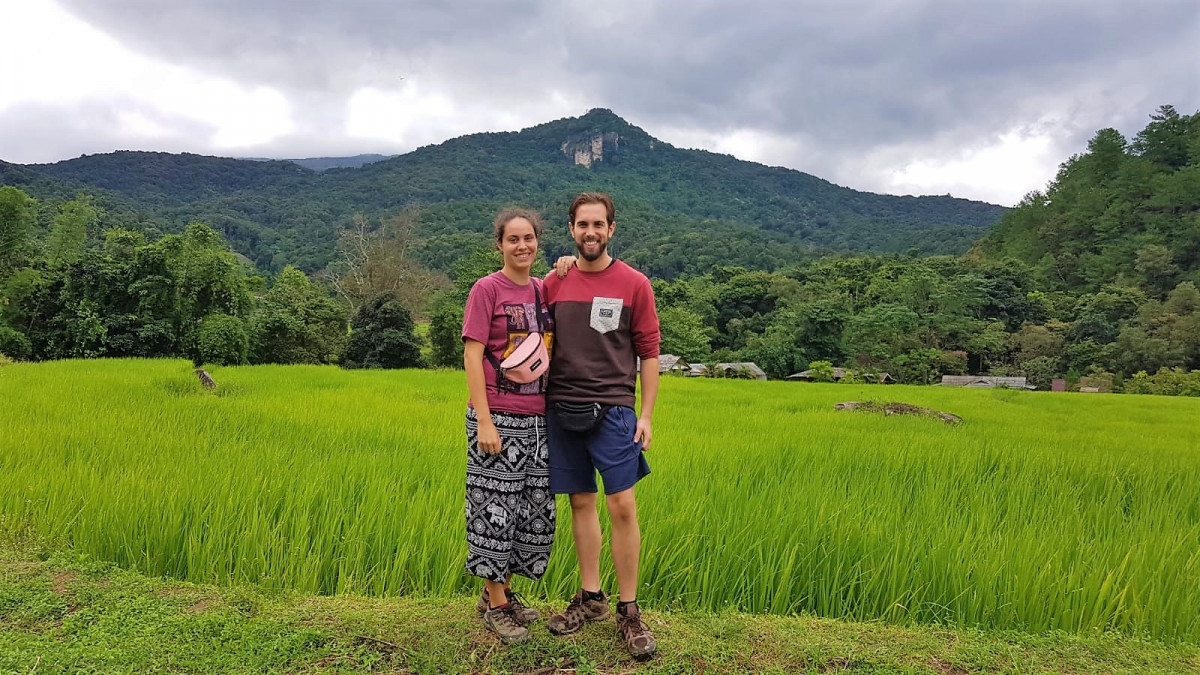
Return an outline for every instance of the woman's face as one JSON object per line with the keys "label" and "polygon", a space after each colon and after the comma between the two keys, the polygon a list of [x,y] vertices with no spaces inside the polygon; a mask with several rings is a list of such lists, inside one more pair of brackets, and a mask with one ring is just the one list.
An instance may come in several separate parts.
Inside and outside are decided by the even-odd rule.
{"label": "woman's face", "polygon": [[499,247],[503,255],[504,265],[512,269],[523,270],[528,270],[535,260],[538,249],[538,241],[532,224],[524,218],[516,217],[505,224],[503,234],[499,243]]}

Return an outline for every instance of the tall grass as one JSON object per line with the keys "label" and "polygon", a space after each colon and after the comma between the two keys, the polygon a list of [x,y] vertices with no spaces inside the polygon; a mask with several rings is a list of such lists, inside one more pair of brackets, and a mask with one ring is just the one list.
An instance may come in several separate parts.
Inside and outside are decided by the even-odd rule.
{"label": "tall grass", "polygon": [[[644,541],[641,599],[652,606],[784,613],[808,611],[829,617],[1022,629],[1113,630],[1173,639],[1200,640],[1200,400],[1007,391],[664,379],[649,457],[654,473],[637,488]],[[0,367],[0,521],[141,571],[196,581],[252,582],[322,593],[456,593],[476,586],[464,573],[464,380],[453,371],[347,372],[325,367],[217,368],[218,393],[205,392],[181,361],[86,361]],[[956,429],[928,419],[833,411],[835,401],[872,398],[912,402],[960,414],[967,421]],[[565,599],[577,583],[565,499],[550,572],[541,583],[524,587],[537,595]],[[605,562],[605,584],[615,591],[611,567]]]}

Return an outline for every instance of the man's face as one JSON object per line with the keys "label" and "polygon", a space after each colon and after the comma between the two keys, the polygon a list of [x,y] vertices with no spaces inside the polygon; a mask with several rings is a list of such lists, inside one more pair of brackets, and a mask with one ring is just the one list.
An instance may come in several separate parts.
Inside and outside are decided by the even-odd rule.
{"label": "man's face", "polygon": [[580,256],[589,261],[594,261],[603,256],[607,248],[607,244],[615,229],[615,222],[607,223],[607,211],[605,205],[598,203],[587,203],[579,206],[576,211],[575,222],[570,225],[570,230]]}

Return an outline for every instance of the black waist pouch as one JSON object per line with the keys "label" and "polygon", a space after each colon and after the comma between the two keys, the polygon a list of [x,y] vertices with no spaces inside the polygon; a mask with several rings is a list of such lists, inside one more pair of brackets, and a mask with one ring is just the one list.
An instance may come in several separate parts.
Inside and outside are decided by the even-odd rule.
{"label": "black waist pouch", "polygon": [[612,406],[603,405],[598,403],[577,403],[560,401],[552,404],[556,418],[563,428],[569,431],[579,433],[592,431],[604,417],[607,412]]}

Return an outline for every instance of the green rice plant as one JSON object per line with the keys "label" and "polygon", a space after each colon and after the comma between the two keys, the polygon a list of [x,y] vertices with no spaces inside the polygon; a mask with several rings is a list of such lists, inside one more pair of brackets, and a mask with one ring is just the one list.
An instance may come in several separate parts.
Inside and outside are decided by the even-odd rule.
{"label": "green rice plant", "polygon": [[[640,597],[647,605],[698,610],[737,609],[781,614],[807,612],[831,617],[1025,630],[1108,631],[1194,641],[1200,637],[1200,401],[1190,399],[866,385],[833,385],[665,378],[648,457],[654,472],[636,488],[644,541]],[[212,369],[219,388],[205,391],[184,361],[111,360],[16,364],[0,369],[0,527],[56,542],[140,571],[199,582],[251,583],[323,593],[454,595],[478,587],[464,572],[465,384],[461,373],[449,371],[349,371],[317,366],[263,366]],[[577,585],[567,501],[560,498],[558,538],[547,577],[520,589],[539,597],[566,599]],[[887,398],[955,413],[966,420],[954,428],[926,418],[834,411],[834,402]],[[603,568],[605,587],[616,590],[608,561]]]}

